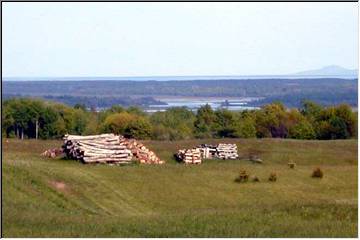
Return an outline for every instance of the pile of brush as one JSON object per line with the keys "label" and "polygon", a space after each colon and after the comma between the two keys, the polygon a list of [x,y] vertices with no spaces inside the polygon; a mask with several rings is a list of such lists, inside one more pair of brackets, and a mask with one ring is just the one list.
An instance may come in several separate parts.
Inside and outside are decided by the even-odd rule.
{"label": "pile of brush", "polygon": [[63,150],[60,148],[51,148],[53,149],[49,149],[45,151],[41,154],[41,156],[51,158],[56,158],[56,157],[61,155],[63,154]]}

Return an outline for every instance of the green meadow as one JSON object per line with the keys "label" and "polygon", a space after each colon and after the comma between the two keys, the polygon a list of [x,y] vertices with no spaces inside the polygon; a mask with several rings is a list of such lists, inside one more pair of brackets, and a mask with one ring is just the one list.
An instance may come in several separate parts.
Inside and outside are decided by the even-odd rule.
{"label": "green meadow", "polygon": [[[358,237],[358,190],[357,140],[346,140],[322,141],[271,139],[246,139],[196,140],[165,142],[159,141],[144,141],[144,143],[167,163],[163,165],[142,165],[134,164],[125,166],[87,165],[71,160],[61,158],[51,159],[40,157],[40,153],[49,148],[61,146],[62,141],[24,140],[3,140],[2,179],[2,229],[3,237]],[[176,162],[172,155],[180,148],[191,147],[201,143],[216,143],[219,142],[232,142],[237,144],[242,160],[206,160],[200,165],[184,165]],[[235,183],[234,180],[242,169],[259,178],[260,182]],[[260,156],[264,164],[254,164],[245,159],[251,153]],[[324,173],[324,178],[317,179],[311,177],[312,171],[319,166]],[[275,171],[277,176],[277,182],[268,182],[268,176]],[[291,161],[297,162],[295,169],[290,169],[287,164]]]}

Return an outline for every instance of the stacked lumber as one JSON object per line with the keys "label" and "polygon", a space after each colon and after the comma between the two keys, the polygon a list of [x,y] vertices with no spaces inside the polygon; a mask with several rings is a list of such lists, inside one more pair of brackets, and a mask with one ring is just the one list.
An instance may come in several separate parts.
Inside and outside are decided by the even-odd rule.
{"label": "stacked lumber", "polygon": [[133,155],[140,163],[147,164],[164,164],[165,162],[160,159],[160,158],[156,156],[156,154],[141,143],[138,142],[134,139],[127,139],[123,138],[120,140],[120,144],[125,146],[130,150]]}
{"label": "stacked lumber", "polygon": [[177,158],[186,164],[199,164],[202,162],[201,153],[199,148],[194,148],[192,149],[183,149],[179,150],[177,154],[176,153]]}
{"label": "stacked lumber", "polygon": [[202,145],[198,145],[197,148],[199,148],[201,154],[201,158],[204,159],[211,159],[215,157],[217,151],[216,146],[211,145],[207,144],[200,144]]}
{"label": "stacked lumber", "polygon": [[175,156],[178,160],[183,162],[187,164],[197,164],[202,162],[202,159],[210,159],[214,158],[223,159],[238,159],[238,155],[237,146],[236,144],[227,144],[221,143],[216,146],[211,145],[207,144],[203,144],[199,145],[195,148],[191,149],[182,149],[178,151],[175,155]]}
{"label": "stacked lumber", "polygon": [[99,135],[82,136],[72,135],[65,135],[64,140],[63,150],[67,157],[74,159],[79,160],[85,163],[130,163],[132,159],[132,153],[125,145],[121,145],[120,141],[122,137],[112,134],[103,134]]}
{"label": "stacked lumber", "polygon": [[217,154],[218,158],[223,159],[236,159],[238,158],[237,145],[235,144],[231,144],[219,143],[217,147]]}

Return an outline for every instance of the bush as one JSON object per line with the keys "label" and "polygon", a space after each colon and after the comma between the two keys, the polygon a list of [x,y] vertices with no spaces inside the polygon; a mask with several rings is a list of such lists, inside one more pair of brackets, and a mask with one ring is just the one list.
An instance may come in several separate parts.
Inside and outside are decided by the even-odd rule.
{"label": "bush", "polygon": [[278,181],[277,180],[277,175],[274,171],[273,173],[271,173],[268,180],[272,182]]}
{"label": "bush", "polygon": [[296,163],[294,162],[289,162],[288,165],[291,169],[294,169],[296,165]]}
{"label": "bush", "polygon": [[312,174],[312,177],[315,178],[322,178],[323,176],[323,172],[320,168],[316,168],[316,170],[315,168]]}
{"label": "bush", "polygon": [[249,175],[246,170],[241,170],[239,175],[235,180],[235,182],[247,182],[249,178]]}

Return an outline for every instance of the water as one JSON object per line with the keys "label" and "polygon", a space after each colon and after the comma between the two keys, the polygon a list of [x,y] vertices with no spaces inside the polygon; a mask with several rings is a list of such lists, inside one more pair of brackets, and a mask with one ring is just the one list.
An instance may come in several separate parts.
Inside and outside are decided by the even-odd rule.
{"label": "water", "polygon": [[231,111],[237,111],[257,109],[259,108],[251,106],[251,102],[261,99],[261,98],[250,97],[246,98],[209,98],[186,98],[181,97],[177,98],[158,98],[156,99],[168,104],[166,105],[151,105],[144,111],[151,112],[164,111],[169,108],[174,107],[185,107],[193,111],[195,111],[201,107],[207,104],[211,106],[215,110],[220,108],[227,109]]}

